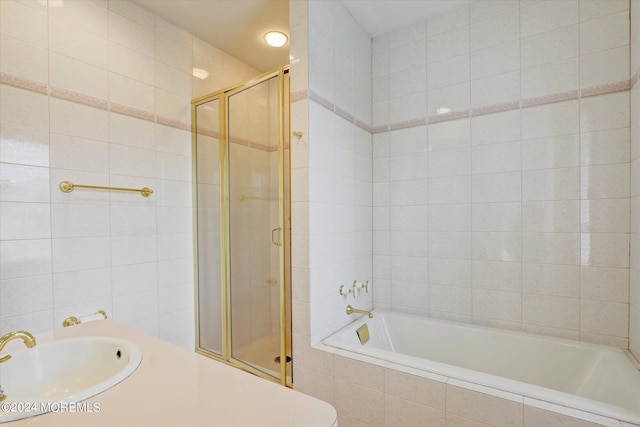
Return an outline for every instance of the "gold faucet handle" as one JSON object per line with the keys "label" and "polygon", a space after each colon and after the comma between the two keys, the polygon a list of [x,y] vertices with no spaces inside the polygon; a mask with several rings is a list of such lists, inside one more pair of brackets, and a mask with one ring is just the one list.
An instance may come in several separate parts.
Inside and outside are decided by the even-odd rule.
{"label": "gold faucet handle", "polygon": [[6,355],[0,358],[0,363],[2,363],[7,361],[13,357],[9,354]]}
{"label": "gold faucet handle", "polygon": [[344,285],[340,285],[339,292],[340,295],[345,295],[352,294],[355,298],[357,295],[357,291],[355,283],[350,287],[348,287]]}
{"label": "gold faucet handle", "polygon": [[354,280],[354,287],[365,290],[368,294],[369,290],[369,281],[367,281],[364,283],[360,282],[356,280],[355,282]]}

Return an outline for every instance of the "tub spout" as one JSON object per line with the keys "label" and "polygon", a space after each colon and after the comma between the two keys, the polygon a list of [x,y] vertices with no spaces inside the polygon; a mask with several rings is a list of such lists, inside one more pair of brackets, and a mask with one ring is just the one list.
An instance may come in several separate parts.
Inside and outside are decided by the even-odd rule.
{"label": "tub spout", "polygon": [[346,311],[347,315],[356,314],[354,313],[360,314],[364,314],[371,318],[373,317],[373,314],[369,311],[361,310],[353,308],[351,305],[348,305],[346,309]]}

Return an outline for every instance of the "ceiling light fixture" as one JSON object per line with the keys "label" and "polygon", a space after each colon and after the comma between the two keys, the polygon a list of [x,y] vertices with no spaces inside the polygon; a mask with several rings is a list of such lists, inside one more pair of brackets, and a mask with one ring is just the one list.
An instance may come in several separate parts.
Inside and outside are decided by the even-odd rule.
{"label": "ceiling light fixture", "polygon": [[288,38],[284,33],[277,31],[273,31],[265,33],[264,37],[267,44],[273,47],[280,47],[284,46],[287,42]]}
{"label": "ceiling light fixture", "polygon": [[198,68],[194,68],[192,71],[193,76],[198,78],[202,80],[205,80],[209,75],[209,74],[206,70]]}

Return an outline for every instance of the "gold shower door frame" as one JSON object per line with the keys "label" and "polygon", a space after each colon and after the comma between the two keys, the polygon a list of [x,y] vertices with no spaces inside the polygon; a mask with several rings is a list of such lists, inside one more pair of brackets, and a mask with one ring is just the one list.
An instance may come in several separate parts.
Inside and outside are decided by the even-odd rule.
{"label": "gold shower door frame", "polygon": [[[196,334],[196,352],[244,370],[263,378],[292,387],[292,373],[287,362],[287,340],[292,338],[287,335],[288,316],[287,311],[287,294],[290,290],[285,278],[285,260],[286,239],[285,226],[285,135],[290,134],[285,127],[285,86],[284,75],[289,72],[289,67],[285,66],[273,71],[259,75],[249,80],[192,100],[191,104],[192,126],[193,205],[195,312]],[[231,284],[230,235],[229,164],[229,116],[228,105],[229,97],[274,78],[277,77],[278,85],[278,200],[280,239],[282,243],[279,247],[279,273],[280,367],[280,378],[275,377],[251,365],[233,357],[232,352],[231,317]],[[197,107],[215,100],[219,101],[220,204],[221,312],[222,340],[221,354],[200,347],[199,263],[198,248],[198,196],[197,161]]]}

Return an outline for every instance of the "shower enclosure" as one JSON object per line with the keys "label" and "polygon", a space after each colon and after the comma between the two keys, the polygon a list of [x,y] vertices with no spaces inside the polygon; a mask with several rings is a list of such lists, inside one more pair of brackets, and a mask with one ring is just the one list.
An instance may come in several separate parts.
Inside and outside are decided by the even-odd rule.
{"label": "shower enclosure", "polygon": [[290,386],[292,382],[291,362],[290,255],[289,145],[289,77],[287,68],[282,68],[192,101],[195,248],[196,252],[196,351],[258,375]]}

